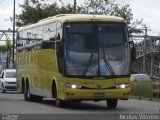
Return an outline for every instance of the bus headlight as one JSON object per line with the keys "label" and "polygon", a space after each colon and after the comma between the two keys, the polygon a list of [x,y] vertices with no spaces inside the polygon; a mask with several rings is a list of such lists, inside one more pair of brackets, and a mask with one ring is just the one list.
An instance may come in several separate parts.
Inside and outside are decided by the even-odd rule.
{"label": "bus headlight", "polygon": [[128,84],[121,84],[116,86],[116,88],[123,89],[123,88],[127,88],[131,85],[127,83]]}
{"label": "bus headlight", "polygon": [[74,89],[80,89],[82,86],[77,85],[73,84],[66,84],[66,87]]}

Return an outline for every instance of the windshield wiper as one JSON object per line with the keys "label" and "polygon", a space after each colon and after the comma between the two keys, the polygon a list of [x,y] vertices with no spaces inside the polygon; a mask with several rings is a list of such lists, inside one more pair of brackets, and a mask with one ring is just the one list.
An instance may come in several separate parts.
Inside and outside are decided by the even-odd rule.
{"label": "windshield wiper", "polygon": [[115,74],[115,73],[108,60],[105,55],[105,52],[103,47],[103,59],[106,66],[106,68],[107,66],[110,73],[114,78]]}
{"label": "windshield wiper", "polygon": [[87,72],[90,65],[91,65],[93,58],[94,55],[91,50],[91,54],[89,59],[86,65],[85,69],[83,73],[83,76],[86,75]]}

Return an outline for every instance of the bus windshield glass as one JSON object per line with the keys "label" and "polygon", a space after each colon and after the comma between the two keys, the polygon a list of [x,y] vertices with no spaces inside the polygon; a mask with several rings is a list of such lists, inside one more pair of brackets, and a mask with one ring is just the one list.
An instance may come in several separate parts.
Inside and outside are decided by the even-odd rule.
{"label": "bus windshield glass", "polygon": [[65,72],[67,75],[76,76],[110,76],[115,75],[113,76],[119,75],[117,76],[124,75],[129,75],[129,52],[128,47],[127,28],[125,24],[115,23],[67,23],[64,25],[64,29],[65,57]]}

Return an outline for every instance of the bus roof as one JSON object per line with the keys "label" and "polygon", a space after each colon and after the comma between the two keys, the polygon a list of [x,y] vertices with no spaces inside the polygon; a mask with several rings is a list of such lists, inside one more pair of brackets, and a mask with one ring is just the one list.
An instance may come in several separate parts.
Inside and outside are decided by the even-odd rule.
{"label": "bus roof", "polygon": [[104,21],[109,22],[120,22],[125,23],[125,20],[123,18],[114,16],[101,15],[97,15],[83,14],[58,14],[58,15],[46,18],[47,19],[43,19],[34,24],[29,25],[22,27],[20,27],[18,31],[22,31],[25,30],[39,26],[44,25],[48,23],[50,23],[58,20],[62,22],[62,23],[67,22],[92,22],[97,21],[106,22]]}

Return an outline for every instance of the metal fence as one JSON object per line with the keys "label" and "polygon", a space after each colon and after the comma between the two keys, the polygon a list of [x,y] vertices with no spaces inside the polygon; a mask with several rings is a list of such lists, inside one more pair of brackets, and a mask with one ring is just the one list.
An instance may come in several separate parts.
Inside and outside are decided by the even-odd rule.
{"label": "metal fence", "polygon": [[160,74],[160,36],[146,36],[148,37],[142,36],[132,36],[131,40],[132,39],[135,43],[136,51],[136,63],[135,61],[132,65],[132,70],[135,72],[140,73],[144,73],[149,75],[153,77],[155,76],[159,76]]}

